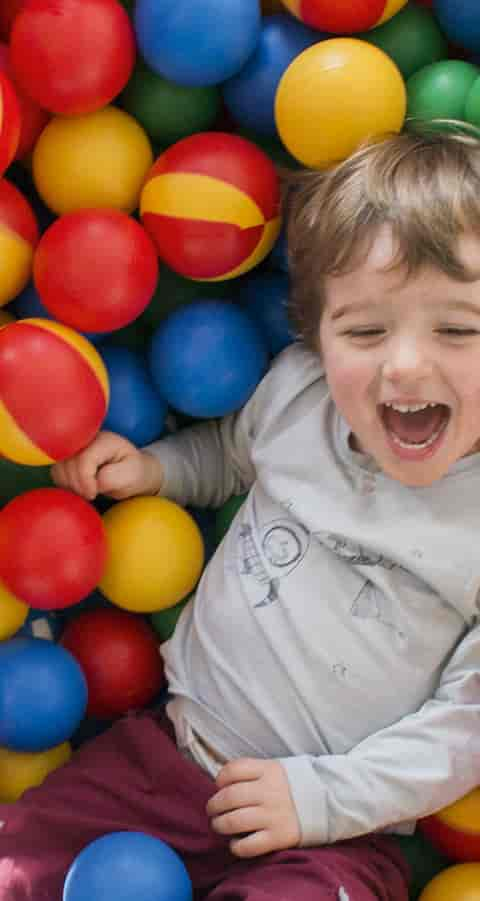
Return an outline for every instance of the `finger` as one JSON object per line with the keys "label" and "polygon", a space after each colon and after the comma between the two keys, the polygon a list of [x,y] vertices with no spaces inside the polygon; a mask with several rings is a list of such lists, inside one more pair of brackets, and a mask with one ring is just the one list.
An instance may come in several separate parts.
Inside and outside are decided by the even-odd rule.
{"label": "finger", "polygon": [[218,833],[224,835],[238,835],[244,833],[249,833],[265,827],[264,813],[262,807],[245,807],[213,818],[211,821],[212,828]]}
{"label": "finger", "polygon": [[132,492],[131,476],[132,464],[131,460],[127,460],[122,462],[105,463],[98,471],[96,481],[99,493],[108,495],[113,498],[119,500],[129,497]]}
{"label": "finger", "polygon": [[251,806],[257,804],[259,800],[255,782],[239,782],[228,786],[215,793],[209,800],[206,807],[208,816],[214,816],[243,807]]}
{"label": "finger", "polygon": [[267,830],[260,830],[244,836],[240,836],[231,840],[229,844],[230,849],[233,855],[240,858],[254,858],[265,854],[277,849],[272,839],[271,833]]}
{"label": "finger", "polygon": [[240,759],[230,761],[221,768],[216,778],[216,783],[219,788],[224,787],[234,782],[248,781],[258,779],[263,774],[262,760],[251,758],[238,758]]}

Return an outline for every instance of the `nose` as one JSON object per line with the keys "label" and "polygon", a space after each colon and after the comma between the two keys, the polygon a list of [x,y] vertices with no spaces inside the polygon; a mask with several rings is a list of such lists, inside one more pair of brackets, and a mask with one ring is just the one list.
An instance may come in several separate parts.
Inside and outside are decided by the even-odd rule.
{"label": "nose", "polygon": [[383,377],[395,384],[409,384],[424,380],[432,375],[434,365],[425,343],[411,337],[402,336],[395,340],[390,342],[386,348],[386,355],[383,367]]}

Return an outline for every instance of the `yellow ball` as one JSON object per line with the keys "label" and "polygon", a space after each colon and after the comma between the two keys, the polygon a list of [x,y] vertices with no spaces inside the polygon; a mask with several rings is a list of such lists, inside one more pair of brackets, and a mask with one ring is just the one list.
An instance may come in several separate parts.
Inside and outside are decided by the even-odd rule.
{"label": "yellow ball", "polygon": [[136,612],[152,612],[172,606],[184,598],[196,585],[204,564],[204,548],[201,532],[192,517],[174,502],[161,497],[138,497],[117,503],[106,512],[103,517],[109,551],[104,575],[99,587],[111,602],[124,609]]}
{"label": "yellow ball", "polygon": [[46,126],[36,144],[33,156],[33,175],[36,188],[47,206],[59,215],[75,210],[87,208],[113,208],[129,213],[137,207],[143,181],[153,162],[153,153],[147,134],[132,116],[112,106],[108,106],[96,112],[84,116],[68,117],[54,117]]}
{"label": "yellow ball", "polygon": [[24,623],[27,617],[29,610],[29,606],[22,601],[16,598],[12,593],[8,591],[4,584],[0,582],[0,641],[8,639],[16,633]]}
{"label": "yellow ball", "polygon": [[426,886],[419,897],[418,901],[480,901],[480,862],[459,864],[454,866],[448,867],[435,876]]}
{"label": "yellow ball", "polygon": [[0,747],[0,803],[12,803],[18,800],[27,789],[41,784],[48,774],[68,761],[71,756],[71,745],[66,742],[62,744],[41,752],[19,752]]}
{"label": "yellow ball", "polygon": [[379,138],[388,133],[401,131],[406,111],[406,88],[401,73],[389,56],[374,45],[354,38],[333,38],[314,44],[294,59],[280,80],[275,99],[275,116],[278,131],[282,141],[291,154],[307,167],[322,168],[347,158],[366,138]]}

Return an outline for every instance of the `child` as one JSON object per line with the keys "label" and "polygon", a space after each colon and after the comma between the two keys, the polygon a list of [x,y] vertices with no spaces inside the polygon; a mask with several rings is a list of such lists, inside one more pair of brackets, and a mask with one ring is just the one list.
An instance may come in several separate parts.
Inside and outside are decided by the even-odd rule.
{"label": "child", "polygon": [[390,832],[411,832],[416,820],[453,802],[480,784],[480,630],[477,624],[480,577],[480,141],[461,132],[403,133],[366,147],[328,171],[299,176],[289,199],[293,314],[303,340],[281,352],[243,410],[218,422],[199,423],[140,451],[115,434],[102,433],[78,456],[53,468],[54,481],[92,500],[100,492],[119,499],[139,494],[162,494],[182,504],[218,506],[233,494],[250,493],[207,568],[170,641],[162,647],[171,694],[167,712],[135,712],[75,753],[72,761],[3,812],[0,836],[0,901],[60,901],[65,872],[80,849],[100,835],[118,830],[140,830],[164,839],[183,856],[198,898],[213,901],[407,901],[407,867]]}

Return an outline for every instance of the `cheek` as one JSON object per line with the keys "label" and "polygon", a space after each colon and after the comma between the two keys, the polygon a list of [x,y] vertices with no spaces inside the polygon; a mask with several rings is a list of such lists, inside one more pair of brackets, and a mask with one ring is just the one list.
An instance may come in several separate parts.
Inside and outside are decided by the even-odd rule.
{"label": "cheek", "polygon": [[371,382],[372,375],[371,367],[366,360],[358,360],[355,356],[329,349],[323,356],[328,384],[332,395],[337,404],[352,406],[356,402],[356,398],[362,394]]}

